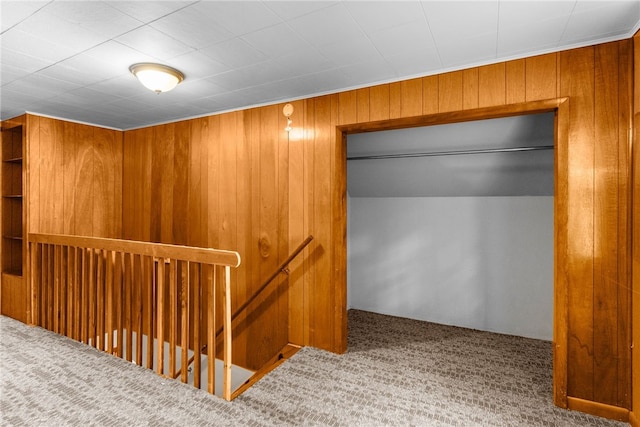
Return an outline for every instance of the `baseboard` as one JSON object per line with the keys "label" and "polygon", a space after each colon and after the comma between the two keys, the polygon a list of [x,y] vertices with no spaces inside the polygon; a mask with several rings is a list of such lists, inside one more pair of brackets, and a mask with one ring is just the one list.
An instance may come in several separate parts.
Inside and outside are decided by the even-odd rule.
{"label": "baseboard", "polygon": [[640,427],[640,420],[636,415],[634,412],[630,412],[629,415],[629,422],[632,427]]}
{"label": "baseboard", "polygon": [[573,397],[568,397],[568,409],[582,412],[601,417],[614,420],[626,422],[630,422],[630,410],[611,405],[604,404]]}

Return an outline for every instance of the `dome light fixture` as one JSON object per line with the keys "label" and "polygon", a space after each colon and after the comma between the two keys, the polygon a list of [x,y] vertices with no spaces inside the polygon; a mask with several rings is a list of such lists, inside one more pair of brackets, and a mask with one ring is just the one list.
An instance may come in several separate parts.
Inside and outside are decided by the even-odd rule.
{"label": "dome light fixture", "polygon": [[164,65],[152,63],[138,63],[130,66],[129,70],[144,86],[158,94],[169,91],[176,87],[185,78],[183,73],[171,67]]}

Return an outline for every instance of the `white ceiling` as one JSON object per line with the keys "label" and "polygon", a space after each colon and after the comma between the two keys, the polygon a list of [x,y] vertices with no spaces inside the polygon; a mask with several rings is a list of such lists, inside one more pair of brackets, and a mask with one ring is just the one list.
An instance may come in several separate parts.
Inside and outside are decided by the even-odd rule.
{"label": "white ceiling", "polygon": [[[631,37],[640,27],[640,1],[302,1],[1,1],[0,6],[1,24],[0,45],[0,118],[5,119],[29,112],[120,129],[130,129],[175,120],[394,81]],[[156,95],[140,85],[127,69],[136,62],[159,62],[181,69],[187,79],[172,92]]]}
{"label": "white ceiling", "polygon": [[[350,197],[494,197],[517,196],[554,196],[554,150],[545,148],[554,146],[554,113],[544,113],[395,130],[352,134],[347,137],[347,183]],[[423,156],[392,158],[363,158],[368,156],[403,155],[412,154],[430,154]],[[519,151],[487,152],[481,150],[531,148],[538,147],[535,151]],[[470,154],[459,154],[464,151]]]}

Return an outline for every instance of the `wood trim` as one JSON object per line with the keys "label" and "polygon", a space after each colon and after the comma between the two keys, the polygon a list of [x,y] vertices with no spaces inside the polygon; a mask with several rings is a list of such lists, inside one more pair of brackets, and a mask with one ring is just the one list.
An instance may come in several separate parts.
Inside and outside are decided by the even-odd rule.
{"label": "wood trim", "polygon": [[234,267],[240,266],[240,256],[237,252],[205,248],[200,248],[188,246],[141,242],[137,241],[128,241],[116,239],[81,236],[61,235],[54,235],[31,233],[29,237],[29,242],[68,246],[78,246],[120,252],[125,252],[160,258],[173,258],[206,264],[226,265]]}
{"label": "wood trim", "polygon": [[[558,407],[567,408],[568,360],[568,282],[565,273],[568,260],[567,253],[567,237],[568,209],[567,205],[568,183],[569,107],[569,98],[564,97],[495,107],[487,107],[401,119],[337,126],[336,144],[341,147],[346,144],[346,133],[366,132],[451,123],[554,111],[556,112],[555,131],[555,191],[558,196],[554,198],[554,346],[553,364],[554,402]],[[334,212],[333,225],[336,235],[346,236],[346,206],[340,206],[339,191],[334,193]],[[346,165],[343,158],[336,156],[335,161],[335,182],[337,187],[346,186]],[[336,269],[334,273],[334,282],[343,286],[346,295],[346,268],[342,270]],[[336,260],[341,256],[346,258],[346,252],[338,253],[336,248]],[[346,307],[339,307],[344,311],[343,316],[346,320]],[[340,353],[342,348],[337,348],[333,350]],[[340,148],[343,157],[346,151]]]}
{"label": "wood trim", "polygon": [[369,132],[435,125],[447,124],[484,119],[499,118],[526,114],[530,114],[554,111],[563,103],[567,101],[567,97],[556,98],[538,101],[525,102],[500,106],[485,107],[466,110],[425,115],[394,119],[351,124],[338,126],[338,130],[343,133],[352,133]]}
{"label": "wood trim", "polygon": [[573,397],[568,397],[568,409],[582,412],[605,418],[625,422],[630,422],[630,413],[628,409],[622,408],[615,406]]}
{"label": "wood trim", "polygon": [[255,372],[248,380],[234,391],[231,396],[231,400],[234,399],[252,386],[265,376],[283,363],[299,351],[302,347],[292,344],[287,344],[273,357],[265,363],[264,367]]}
{"label": "wood trim", "polygon": [[629,412],[629,422],[632,427],[640,427],[640,418],[638,418],[634,412]]}
{"label": "wood trim", "polygon": [[569,101],[565,100],[559,104],[556,112],[555,131],[554,187],[554,279],[553,368],[553,393],[555,405],[567,409],[568,361],[568,285],[568,279],[566,275],[567,256],[568,188],[568,176],[569,126],[568,119]]}

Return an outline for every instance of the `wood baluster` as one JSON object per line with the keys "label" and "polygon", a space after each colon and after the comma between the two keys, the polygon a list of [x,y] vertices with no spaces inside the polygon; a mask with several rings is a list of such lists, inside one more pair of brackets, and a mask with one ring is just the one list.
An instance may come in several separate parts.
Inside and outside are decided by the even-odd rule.
{"label": "wood baluster", "polygon": [[75,291],[73,307],[73,338],[81,342],[80,327],[82,321],[81,316],[82,290],[82,250],[74,246],[73,253],[73,279]]}
{"label": "wood baluster", "polygon": [[97,252],[96,269],[96,343],[95,347],[100,350],[104,350],[104,328],[105,306],[104,307],[105,299],[105,276],[104,272],[105,262],[105,251],[100,250]]}
{"label": "wood baluster", "polygon": [[90,304],[89,295],[89,283],[90,269],[89,265],[91,256],[91,251],[88,247],[81,250],[82,260],[82,297],[81,301],[82,319],[80,324],[81,328],[81,339],[83,343],[88,344],[89,330],[89,302]]}
{"label": "wood baluster", "polygon": [[41,244],[35,243],[30,243],[31,265],[31,323],[34,325],[40,325],[40,318],[41,320],[39,309],[40,303],[41,287],[40,285],[42,281],[41,260],[42,253],[41,248]]}
{"label": "wood baluster", "polygon": [[59,302],[60,306],[59,313],[59,334],[68,336],[67,323],[67,312],[68,288],[69,284],[68,277],[68,246],[64,245],[59,247],[60,257],[58,265],[59,269],[60,286],[59,289]]}
{"label": "wood baluster", "polygon": [[123,334],[123,318],[124,308],[123,304],[124,294],[124,285],[126,270],[123,257],[125,255],[121,252],[115,252],[115,274],[114,272],[115,282],[114,286],[115,292],[114,299],[116,322],[115,328],[116,332],[116,344],[115,353],[118,357],[123,358],[124,337]]}
{"label": "wood baluster", "polygon": [[[156,283],[152,257],[143,257],[143,281],[145,292],[145,301],[144,306],[148,314],[147,319],[147,344],[146,365],[148,369],[153,369],[154,351],[154,339],[155,333],[154,328],[155,298],[156,288],[155,283]],[[140,332],[142,335],[142,327]]]}
{"label": "wood baluster", "polygon": [[[136,341],[136,352],[135,363],[142,367],[143,355],[144,355],[143,348],[144,329],[143,328],[144,302],[144,287],[142,259],[140,255],[132,255],[132,266],[134,273],[133,287],[133,292],[135,303],[133,306],[132,318],[134,319],[134,327],[136,331],[137,340]],[[150,351],[148,346],[147,352]]]}
{"label": "wood baluster", "polygon": [[66,335],[75,340],[74,329],[74,313],[76,294],[77,292],[75,288],[76,284],[74,274],[75,265],[74,260],[75,248],[67,245],[66,250],[67,267],[66,270],[67,283],[66,314]]}
{"label": "wood baluster", "polygon": [[163,314],[165,301],[164,300],[165,274],[165,266],[164,259],[155,258],[154,261],[157,269],[156,282],[156,299],[157,303],[156,312],[157,317],[156,324],[157,332],[156,330],[157,338],[157,359],[156,372],[161,375],[164,375],[164,327],[163,322],[164,318]]}
{"label": "wood baluster", "polygon": [[98,249],[94,250],[90,249],[88,252],[89,260],[89,291],[88,295],[89,305],[89,337],[90,343],[94,348],[97,345],[96,340],[96,255],[101,251]]}
{"label": "wood baluster", "polygon": [[215,394],[215,366],[216,344],[215,300],[217,268],[214,266],[208,271],[207,284],[207,336],[207,388],[209,393]]}
{"label": "wood baluster", "polygon": [[182,361],[182,366],[181,370],[183,383],[188,383],[188,375],[189,357],[188,353],[189,347],[189,305],[190,301],[189,297],[190,289],[190,262],[183,262],[182,266],[180,286],[181,316],[181,324],[182,328],[181,333]]}
{"label": "wood baluster", "polygon": [[[177,276],[177,264],[175,259],[171,259],[169,265],[169,345],[169,370],[168,374],[170,378],[176,378],[176,352],[177,330],[178,289]],[[158,315],[164,317],[164,311],[159,311]],[[159,262],[165,263],[165,259]]]}
{"label": "wood baluster", "polygon": [[133,361],[133,345],[132,338],[133,330],[132,307],[132,290],[134,281],[133,270],[133,254],[125,254],[124,262],[125,266],[124,285],[123,296],[124,300],[123,305],[123,321],[125,330],[123,340],[123,354],[125,354],[125,360],[130,362]]}
{"label": "wood baluster", "polygon": [[113,313],[114,308],[113,305],[113,276],[115,259],[113,251],[106,251],[105,256],[106,271],[105,280],[105,290],[106,294],[105,307],[105,333],[106,331],[105,340],[105,351],[109,353],[113,353],[113,328],[114,330]]}
{"label": "wood baluster", "polygon": [[225,265],[224,270],[225,277],[224,290],[224,308],[223,319],[224,337],[223,346],[224,356],[223,397],[230,402],[231,399],[231,378],[232,356],[232,342],[231,319],[232,314],[231,309],[230,273],[230,267]]}
{"label": "wood baluster", "polygon": [[203,272],[201,263],[197,263],[197,273],[193,277],[193,281],[192,285],[193,291],[193,340],[194,362],[194,387],[201,389],[201,343],[200,332],[201,324],[200,320],[201,312],[201,279]]}

